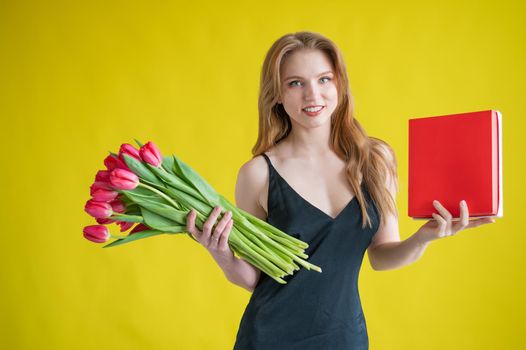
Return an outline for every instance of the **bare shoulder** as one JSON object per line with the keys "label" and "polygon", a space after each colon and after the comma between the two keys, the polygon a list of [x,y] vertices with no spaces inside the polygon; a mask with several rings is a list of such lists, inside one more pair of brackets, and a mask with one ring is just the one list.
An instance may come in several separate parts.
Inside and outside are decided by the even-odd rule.
{"label": "bare shoulder", "polygon": [[260,155],[253,158],[248,161],[241,166],[238,172],[235,191],[236,206],[265,221],[267,217],[266,206],[266,197],[262,194],[267,193],[269,178],[268,166],[263,156]]}

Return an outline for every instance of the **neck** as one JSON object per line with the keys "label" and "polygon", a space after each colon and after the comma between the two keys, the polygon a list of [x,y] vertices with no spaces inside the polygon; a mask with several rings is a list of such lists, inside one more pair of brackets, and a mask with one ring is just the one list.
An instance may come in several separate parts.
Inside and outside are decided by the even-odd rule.
{"label": "neck", "polygon": [[324,156],[332,153],[332,148],[330,142],[330,122],[329,124],[316,128],[309,128],[311,129],[303,128],[293,127],[287,138],[292,154],[297,157],[313,157]]}

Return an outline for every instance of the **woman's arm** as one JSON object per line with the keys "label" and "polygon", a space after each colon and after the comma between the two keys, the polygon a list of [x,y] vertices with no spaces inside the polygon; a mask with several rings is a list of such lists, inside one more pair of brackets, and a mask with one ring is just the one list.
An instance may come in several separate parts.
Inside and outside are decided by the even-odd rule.
{"label": "woman's arm", "polygon": [[[482,218],[469,221],[469,215],[468,208],[466,203],[460,203],[460,217],[458,221],[453,221],[452,215],[437,201],[433,203],[439,214],[432,213],[434,219],[428,221],[413,235],[403,241],[394,241],[371,245],[368,250],[368,253],[371,265],[375,270],[382,270],[395,269],[409,264],[414,262],[420,258],[429,243],[434,240],[447,237],[452,236],[464,229],[476,227],[481,225],[496,222],[491,218]],[[388,232],[385,236],[389,236]]]}
{"label": "woman's arm", "polygon": [[[391,214],[386,219],[385,224],[382,225],[374,236],[372,241],[368,249],[368,255],[370,263],[374,270],[386,270],[399,268],[417,261],[423,254],[429,243],[434,240],[454,235],[461,230],[474,227],[485,224],[495,222],[490,218],[477,219],[469,221],[469,211],[466,203],[460,203],[460,219],[454,222],[452,216],[437,200],[433,203],[439,214],[433,213],[433,219],[427,222],[415,233],[404,241],[400,241],[398,222],[398,218]],[[386,185],[394,200],[396,197],[395,180],[388,178]],[[389,155],[389,151],[385,150],[387,158],[394,159]]]}
{"label": "woman's arm", "polygon": [[[417,261],[423,254],[429,242],[422,241],[416,233],[403,241],[397,240],[387,241],[383,243],[371,244],[368,249],[368,255],[371,266],[375,270],[386,270],[399,268]],[[399,237],[398,230],[395,234],[384,233],[384,236],[395,236]]]}
{"label": "woman's arm", "polygon": [[[400,240],[398,217],[391,213],[389,213],[385,220],[376,232],[370,245],[367,250],[370,264],[374,270],[384,270],[395,269],[412,263],[418,260],[424,252],[428,243],[420,240],[418,235],[414,235],[403,241]],[[392,179],[388,177],[386,185],[393,199],[396,199],[396,182]]]}
{"label": "woman's arm", "polygon": [[[268,176],[267,164],[262,157],[256,157],[243,165],[240,169],[237,176],[235,192],[236,202],[236,206],[257,217],[265,221],[267,217],[266,211],[261,207],[259,200],[259,196],[265,189]],[[222,269],[227,279],[231,282],[251,292],[255,289],[260,277],[261,271],[249,263],[234,256],[226,261],[216,260],[219,265]]]}
{"label": "woman's arm", "polygon": [[255,288],[259,279],[260,271],[256,268],[244,260],[237,258],[234,255],[230,261],[220,261],[215,259],[218,264],[223,271],[227,279],[232,283],[252,292]]}

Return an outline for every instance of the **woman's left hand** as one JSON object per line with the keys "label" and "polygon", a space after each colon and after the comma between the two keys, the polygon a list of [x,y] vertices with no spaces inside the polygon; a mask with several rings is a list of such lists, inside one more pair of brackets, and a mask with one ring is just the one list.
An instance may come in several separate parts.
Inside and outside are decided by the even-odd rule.
{"label": "woman's left hand", "polygon": [[420,228],[415,234],[420,236],[420,240],[423,244],[437,239],[455,235],[458,232],[464,229],[480,226],[481,225],[495,222],[494,218],[484,218],[469,220],[469,214],[467,205],[465,201],[460,201],[460,219],[457,221],[453,221],[452,215],[436,200],[432,202],[440,215],[433,213],[432,215],[434,219],[429,221]]}

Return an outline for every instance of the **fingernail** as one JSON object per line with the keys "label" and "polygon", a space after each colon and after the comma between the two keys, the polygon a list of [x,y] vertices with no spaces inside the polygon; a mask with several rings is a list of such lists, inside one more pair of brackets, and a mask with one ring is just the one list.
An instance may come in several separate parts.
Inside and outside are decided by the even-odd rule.
{"label": "fingernail", "polygon": [[462,205],[466,205],[466,204],[465,200],[462,200],[461,203]]}

